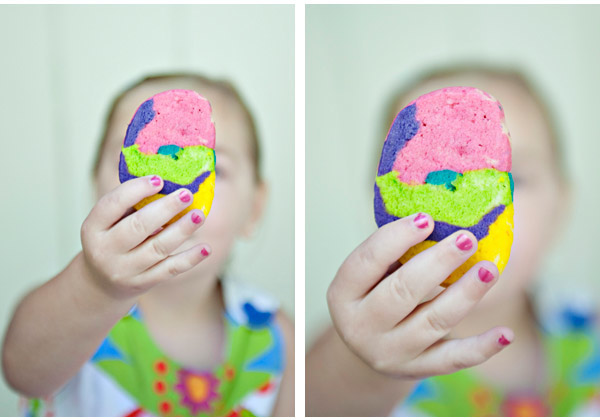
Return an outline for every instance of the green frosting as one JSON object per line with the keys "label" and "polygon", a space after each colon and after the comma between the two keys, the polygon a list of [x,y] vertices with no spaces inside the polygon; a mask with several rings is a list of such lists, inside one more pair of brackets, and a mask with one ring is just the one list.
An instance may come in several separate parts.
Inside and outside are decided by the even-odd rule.
{"label": "green frosting", "polygon": [[205,146],[200,145],[196,146],[190,146],[176,150],[173,148],[162,149],[161,153],[155,154],[145,154],[139,151],[139,145],[135,144],[129,147],[121,148],[130,173],[135,176],[139,177],[154,174],[158,175],[165,179],[178,184],[185,185],[192,183],[199,175],[207,171],[214,171],[215,159],[214,150]]}
{"label": "green frosting", "polygon": [[398,217],[404,217],[420,211],[430,214],[434,220],[461,226],[470,226],[479,222],[482,216],[498,205],[509,205],[512,201],[511,183],[508,174],[494,169],[482,169],[473,171],[467,171],[461,176],[456,177],[450,184],[456,189],[452,190],[447,188],[447,182],[440,181],[440,185],[424,184],[411,185],[401,182],[398,178],[398,172],[392,171],[376,178],[376,183],[379,188],[386,210],[391,214]]}

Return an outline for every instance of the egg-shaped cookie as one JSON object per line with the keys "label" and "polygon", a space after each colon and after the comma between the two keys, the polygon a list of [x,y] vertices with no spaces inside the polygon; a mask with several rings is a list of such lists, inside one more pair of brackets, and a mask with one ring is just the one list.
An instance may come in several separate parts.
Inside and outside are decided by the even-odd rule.
{"label": "egg-shaped cookie", "polygon": [[435,222],[433,232],[425,241],[411,248],[399,261],[404,263],[417,254],[462,228],[471,231],[479,241],[477,251],[441,284],[447,286],[453,283],[478,261],[485,260],[495,262],[501,274],[508,261],[513,238],[513,182],[511,172],[511,151],[510,136],[504,122],[504,112],[499,102],[486,92],[470,87],[448,87],[420,96],[399,112],[392,124],[384,143],[374,189],[374,205],[376,224],[380,226],[421,211],[431,215]]}
{"label": "egg-shaped cookie", "polygon": [[207,216],[210,210],[214,195],[215,181],[215,130],[210,103],[202,96],[192,90],[169,90],[155,95],[142,103],[135,113],[127,129],[120,157],[119,168],[119,178],[122,183],[130,179],[150,175],[157,175],[163,178],[164,185],[160,192],[143,200],[133,207],[139,209],[151,202],[184,187],[192,191],[193,199],[191,205],[171,219],[167,224],[171,224],[192,209],[199,209]]}

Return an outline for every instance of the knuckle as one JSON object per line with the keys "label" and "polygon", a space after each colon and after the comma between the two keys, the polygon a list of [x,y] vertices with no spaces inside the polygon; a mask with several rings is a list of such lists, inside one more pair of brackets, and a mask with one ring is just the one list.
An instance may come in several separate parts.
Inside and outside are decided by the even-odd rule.
{"label": "knuckle", "polygon": [[145,233],[145,228],[144,224],[139,215],[137,212],[130,216],[130,226],[132,231],[136,234],[141,235]]}
{"label": "knuckle", "polygon": [[119,285],[123,283],[124,279],[124,278],[120,271],[115,271],[108,274],[108,278],[110,282],[114,285]]}
{"label": "knuckle", "polygon": [[153,251],[155,255],[159,257],[161,260],[165,258],[169,255],[169,251],[165,245],[160,239],[157,238],[151,241],[151,246]]}
{"label": "knuckle", "polygon": [[370,362],[371,367],[377,372],[384,374],[389,374],[391,370],[390,364],[388,360],[380,359],[372,359]]}
{"label": "knuckle", "polygon": [[168,274],[172,277],[174,277],[182,273],[185,270],[181,270],[177,265],[172,263],[173,264],[169,264],[167,268]]}
{"label": "knuckle", "polygon": [[395,371],[398,367],[398,362],[393,351],[390,351],[390,347],[385,345],[380,339],[375,346],[370,345],[366,342],[366,348],[364,348],[365,360],[373,369],[380,373],[389,374]]}
{"label": "knuckle", "polygon": [[114,192],[112,192],[105,195],[99,200],[98,205],[103,207],[105,206],[114,207],[118,207],[120,204],[120,196]]}
{"label": "knuckle", "polygon": [[425,319],[427,327],[435,332],[440,335],[444,335],[449,332],[449,328],[444,318],[438,312],[434,310],[429,310],[425,316]]}
{"label": "knuckle", "polygon": [[98,248],[93,247],[90,249],[86,249],[85,253],[87,254],[88,259],[92,264],[94,267],[102,266],[103,254]]}
{"label": "knuckle", "polygon": [[360,354],[362,346],[362,340],[364,340],[364,334],[359,333],[356,328],[342,328],[338,331],[343,341],[347,343],[351,348],[355,348]]}
{"label": "knuckle", "polygon": [[388,352],[378,351],[368,356],[367,362],[371,367],[372,369],[381,374],[389,376],[396,375],[399,370],[399,362],[389,357]]}
{"label": "knuckle", "polygon": [[362,246],[358,251],[357,255],[359,262],[359,264],[367,266],[369,266],[376,262],[376,258],[372,248],[370,245],[369,247],[367,242],[366,246]]}
{"label": "knuckle", "polygon": [[454,372],[466,369],[472,366],[472,365],[469,361],[462,357],[455,357],[451,362],[451,368],[453,372]]}
{"label": "knuckle", "polygon": [[415,295],[415,291],[411,289],[406,281],[396,274],[395,274],[390,277],[389,287],[391,295],[400,301],[414,301],[418,299]]}

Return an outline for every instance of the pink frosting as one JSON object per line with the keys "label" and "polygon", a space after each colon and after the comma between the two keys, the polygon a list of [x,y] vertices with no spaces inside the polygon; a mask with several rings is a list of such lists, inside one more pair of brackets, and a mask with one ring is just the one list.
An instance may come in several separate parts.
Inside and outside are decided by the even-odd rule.
{"label": "pink frosting", "polygon": [[478,89],[467,87],[450,87],[429,93],[418,98],[410,104],[416,103],[416,120],[420,122],[420,128],[416,134],[397,155],[392,169],[399,172],[399,179],[403,182],[411,184],[423,184],[429,172],[447,169],[462,173],[469,170],[491,168],[508,172],[511,168],[511,149],[508,132],[504,127],[504,113],[498,101],[485,92]]}
{"label": "pink frosting", "polygon": [[153,96],[155,116],[139,133],[135,143],[139,145],[140,151],[146,154],[156,154],[160,146],[172,144],[182,147],[197,145],[203,145],[214,149],[215,143],[215,128],[211,116],[211,107],[208,100],[191,90],[170,90]]}

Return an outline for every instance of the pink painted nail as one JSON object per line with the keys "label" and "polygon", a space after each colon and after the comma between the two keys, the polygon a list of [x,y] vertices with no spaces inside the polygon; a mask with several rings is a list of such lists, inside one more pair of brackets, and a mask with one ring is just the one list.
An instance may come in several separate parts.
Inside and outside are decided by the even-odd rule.
{"label": "pink painted nail", "polygon": [[159,186],[161,184],[161,180],[160,177],[156,176],[152,176],[154,177],[151,177],[150,181],[153,186]]}
{"label": "pink painted nail", "polygon": [[180,192],[179,197],[182,202],[186,203],[190,201],[191,200],[191,196],[189,192],[186,190],[184,190]]}
{"label": "pink painted nail", "polygon": [[478,275],[481,281],[485,283],[488,283],[494,279],[494,276],[490,271],[483,267],[480,267],[478,271]]}
{"label": "pink painted nail", "polygon": [[470,250],[473,246],[473,244],[470,238],[465,234],[460,234],[456,239],[456,243],[457,247],[461,250],[466,251]]}
{"label": "pink painted nail", "polygon": [[202,222],[202,218],[199,214],[195,213],[192,213],[191,218],[192,222],[196,224],[200,224]]}
{"label": "pink painted nail", "polygon": [[506,346],[510,344],[511,342],[507,340],[504,336],[505,335],[501,335],[499,339],[498,338],[498,343],[503,346]]}
{"label": "pink painted nail", "polygon": [[426,215],[422,213],[418,213],[414,220],[413,220],[416,226],[421,229],[428,227],[429,222],[427,217]]}
{"label": "pink painted nail", "polygon": [[206,249],[207,248],[202,248],[201,253],[202,255],[206,257],[207,255],[208,257],[209,253]]}

